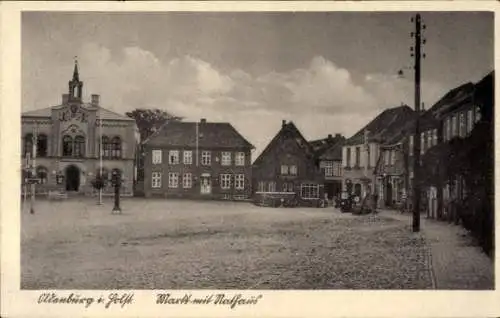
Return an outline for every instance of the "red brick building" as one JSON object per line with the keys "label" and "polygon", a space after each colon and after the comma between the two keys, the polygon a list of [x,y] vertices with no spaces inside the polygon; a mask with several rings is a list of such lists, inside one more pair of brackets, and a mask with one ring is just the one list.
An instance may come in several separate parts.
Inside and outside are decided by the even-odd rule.
{"label": "red brick building", "polygon": [[249,197],[251,193],[251,152],[254,147],[229,123],[211,123],[203,119],[199,122],[172,122],[167,124],[145,143],[145,174],[144,191],[146,197],[156,196],[185,198],[241,200]]}
{"label": "red brick building", "polygon": [[292,194],[301,204],[315,204],[318,200],[323,198],[323,178],[320,170],[316,162],[316,156],[313,148],[292,122],[283,121],[281,129],[255,161],[253,165],[252,177],[253,179],[254,195],[257,197],[265,194]]}

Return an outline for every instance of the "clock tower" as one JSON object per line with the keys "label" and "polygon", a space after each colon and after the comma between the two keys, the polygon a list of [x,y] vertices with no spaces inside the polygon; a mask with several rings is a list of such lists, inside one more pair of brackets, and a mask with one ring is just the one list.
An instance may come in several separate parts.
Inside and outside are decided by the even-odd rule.
{"label": "clock tower", "polygon": [[72,80],[68,82],[69,88],[69,101],[81,103],[82,101],[82,96],[83,82],[79,80],[78,63],[78,62],[75,56],[75,62],[73,76]]}

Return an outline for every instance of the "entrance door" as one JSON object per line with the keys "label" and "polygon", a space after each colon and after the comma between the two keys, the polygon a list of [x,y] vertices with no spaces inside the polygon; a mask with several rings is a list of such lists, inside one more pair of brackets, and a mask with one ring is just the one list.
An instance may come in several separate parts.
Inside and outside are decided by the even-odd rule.
{"label": "entrance door", "polygon": [[392,185],[390,182],[387,182],[386,191],[386,200],[385,205],[387,206],[391,206],[393,205],[392,200],[393,200],[392,193],[393,192]]}
{"label": "entrance door", "polygon": [[325,194],[326,194],[328,199],[330,200],[333,199],[333,198],[335,194],[335,184],[333,183],[326,183],[325,186]]}
{"label": "entrance door", "polygon": [[211,181],[210,177],[201,177],[201,190],[200,188],[201,194],[210,194],[211,192]]}
{"label": "entrance door", "polygon": [[66,190],[69,191],[78,191],[80,183],[80,172],[79,168],[73,165],[66,167]]}

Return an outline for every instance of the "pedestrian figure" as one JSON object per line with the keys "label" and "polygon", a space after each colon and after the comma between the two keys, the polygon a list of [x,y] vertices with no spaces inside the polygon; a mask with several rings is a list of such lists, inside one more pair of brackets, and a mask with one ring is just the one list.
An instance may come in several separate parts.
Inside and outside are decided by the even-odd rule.
{"label": "pedestrian figure", "polygon": [[406,192],[403,192],[401,198],[402,196],[401,200],[402,201],[401,203],[401,207],[400,212],[402,215],[405,211],[407,203],[407,196]]}

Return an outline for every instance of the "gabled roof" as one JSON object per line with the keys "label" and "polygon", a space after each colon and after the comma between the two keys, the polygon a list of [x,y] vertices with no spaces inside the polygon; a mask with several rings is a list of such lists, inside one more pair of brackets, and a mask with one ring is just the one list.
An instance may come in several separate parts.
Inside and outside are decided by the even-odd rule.
{"label": "gabled roof", "polygon": [[430,108],[428,112],[432,114],[433,117],[438,118],[443,114],[463,105],[467,103],[471,103],[473,99],[474,90],[475,88],[473,83],[469,82],[455,88],[451,90]]}
{"label": "gabled roof", "polygon": [[369,131],[368,137],[370,141],[374,142],[385,143],[388,139],[392,139],[408,121],[414,118],[415,113],[408,105],[403,105],[397,107],[386,109],[353,136],[346,141],[345,145],[355,145],[364,143],[364,137],[365,131]]}
{"label": "gabled roof", "polygon": [[21,113],[22,117],[44,117],[49,118],[51,117],[51,113],[52,107],[49,107],[45,108],[39,109],[23,112]]}
{"label": "gabled roof", "polygon": [[280,130],[266,147],[261,153],[258,158],[254,161],[253,165],[258,165],[263,159],[275,146],[278,143],[283,139],[294,139],[297,143],[299,147],[303,150],[307,157],[314,158],[314,150],[310,143],[305,139],[299,130],[292,121],[287,123],[284,121]]}
{"label": "gabled roof", "polygon": [[495,92],[495,84],[494,71],[492,71],[482,79],[475,85],[475,91],[474,100],[480,105],[481,109],[481,116],[483,120],[494,122]]}
{"label": "gabled roof", "polygon": [[[331,148],[335,146],[339,145],[339,143],[343,144],[345,142],[346,138],[340,134],[336,134],[335,136],[330,135],[326,138],[315,140],[309,142],[312,147],[315,154],[318,158],[320,157]],[[323,158],[326,159],[328,158]]]}
{"label": "gabled roof", "polygon": [[146,146],[169,147],[196,147],[196,132],[198,131],[199,138],[198,141],[198,147],[205,148],[254,148],[230,123],[198,122],[169,122],[162,127],[155,135],[145,142]]}
{"label": "gabled roof", "polygon": [[332,160],[341,161],[342,159],[342,146],[344,145],[344,141],[339,141],[339,142],[331,146],[319,156],[319,159],[326,160]]}
{"label": "gabled roof", "polygon": [[[98,117],[100,117],[104,120],[109,120],[130,121],[136,121],[131,118],[126,116],[112,111],[99,106],[96,106],[89,103],[83,103],[79,105],[86,109],[97,109]],[[22,117],[31,117],[46,118],[50,118],[52,109],[57,108],[62,108],[67,105],[58,105],[56,106],[48,107],[40,109],[28,111],[22,113]]]}

